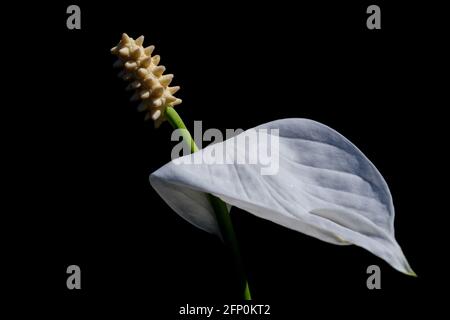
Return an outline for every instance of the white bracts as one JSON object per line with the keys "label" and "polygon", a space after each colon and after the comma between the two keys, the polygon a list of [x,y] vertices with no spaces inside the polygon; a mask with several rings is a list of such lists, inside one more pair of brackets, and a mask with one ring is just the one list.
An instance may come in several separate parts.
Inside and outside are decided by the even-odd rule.
{"label": "white bracts", "polygon": [[142,100],[137,110],[141,112],[146,112],[145,120],[151,119],[155,121],[155,127],[159,127],[161,123],[165,120],[164,113],[166,107],[180,104],[182,101],[173,95],[179,90],[179,86],[168,87],[173,78],[173,74],[168,74],[164,75],[165,67],[159,64],[160,60],[160,55],[151,55],[154,49],[154,46],[143,47],[144,36],[141,36],[135,40],[124,33],[118,45],[112,48],[111,52],[118,56],[118,60],[114,63],[114,67],[123,69],[119,73],[119,77],[131,83],[127,86],[127,90],[135,90],[130,100],[135,101]]}
{"label": "white bracts", "polygon": [[[213,209],[206,194],[213,194],[229,205],[235,206],[259,217],[332,244],[341,245],[353,244],[369,251],[387,262],[394,268],[409,275],[415,275],[395,238],[394,229],[394,206],[388,186],[380,173],[361,151],[342,135],[321,123],[306,119],[282,119],[260,125],[224,142],[212,144],[197,152],[171,161],[149,176],[152,186],[174,211],[194,225],[206,231],[219,235],[220,233]],[[261,151],[279,159],[279,171],[272,175],[261,175],[262,161],[251,164],[237,161],[226,163],[209,161],[219,154],[225,154],[232,159],[246,159],[249,149],[247,139],[238,138],[260,130],[279,130],[279,146],[273,146],[269,139],[258,139],[251,149]]]}

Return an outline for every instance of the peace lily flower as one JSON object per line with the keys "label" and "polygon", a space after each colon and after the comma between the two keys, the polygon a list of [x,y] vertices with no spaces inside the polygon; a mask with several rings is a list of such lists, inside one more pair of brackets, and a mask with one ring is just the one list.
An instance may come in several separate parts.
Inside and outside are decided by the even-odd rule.
{"label": "peace lily flower", "polygon": [[[194,161],[179,161],[189,156],[173,160],[152,174],[149,179],[153,187],[175,212],[196,226],[211,233],[220,234],[214,218],[214,212],[207,200],[207,194],[213,194],[228,204],[242,209],[259,217],[336,245],[356,245],[366,249],[387,262],[397,270],[410,275],[414,274],[394,236],[394,209],[390,192],[385,180],[373,164],[351,142],[334,130],[320,123],[306,119],[283,119],[267,123],[240,134],[247,135],[250,131],[279,129],[279,147],[274,151],[279,152],[279,169],[276,175],[261,175],[262,164],[216,163],[206,163],[200,160],[224,150],[235,159],[244,158],[246,150],[246,139],[239,139],[239,135],[220,143],[213,144],[194,154]],[[273,152],[268,139],[259,139],[257,148]]]}
{"label": "peace lily flower", "polygon": [[[321,123],[306,119],[285,119],[273,121],[248,130],[235,137],[199,150],[173,106],[182,102],[172,95],[179,87],[167,87],[173,76],[163,76],[164,69],[158,68],[159,56],[151,56],[154,47],[142,48],[143,36],[135,40],[124,34],[118,45],[112,49],[112,53],[117,54],[119,59],[116,65],[124,68],[120,75],[127,80],[132,80],[130,88],[136,90],[135,98],[143,100],[138,110],[147,111],[157,127],[167,119],[174,128],[180,129],[193,154],[173,160],[150,175],[150,184],[173,210],[196,227],[219,236],[232,251],[239,273],[244,299],[251,299],[249,289],[229,213],[230,206],[235,206],[259,217],[327,242],[338,245],[358,245],[384,260],[397,270],[406,274],[415,276],[395,238],[394,229],[394,207],[388,186],[380,173],[361,151],[342,135]],[[262,164],[219,163],[200,161],[212,154],[220,154],[224,150],[233,159],[246,158],[246,139],[239,139],[240,136],[259,131],[270,132],[271,129],[278,129],[279,143],[275,151],[279,156],[278,173],[271,175],[261,175]],[[250,149],[270,153],[274,151],[269,139],[258,139]],[[195,161],[185,161],[188,156]]]}

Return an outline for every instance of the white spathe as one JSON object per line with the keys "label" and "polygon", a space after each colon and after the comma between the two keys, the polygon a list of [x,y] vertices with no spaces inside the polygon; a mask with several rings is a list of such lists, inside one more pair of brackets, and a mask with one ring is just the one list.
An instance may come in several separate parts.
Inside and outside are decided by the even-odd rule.
{"label": "white spathe", "polygon": [[[280,119],[249,130],[268,129],[279,129],[279,169],[276,175],[261,175],[261,164],[178,164],[173,160],[152,174],[150,180],[152,186],[174,211],[191,223],[208,232],[219,234],[213,210],[205,193],[214,194],[230,205],[238,207],[260,217],[327,242],[339,245],[353,244],[364,248],[387,262],[397,270],[410,275],[414,274],[394,236],[394,209],[389,189],[381,174],[362,152],[343,136],[334,130],[310,119]],[[237,148],[226,148],[226,153],[235,152],[237,157],[243,157],[238,153],[246,151],[245,146],[239,146],[239,140],[234,137],[223,142],[211,145],[196,153],[184,157],[202,157],[203,153],[213,154],[233,143],[237,144]],[[267,144],[268,139],[262,139],[257,148],[270,148]]]}

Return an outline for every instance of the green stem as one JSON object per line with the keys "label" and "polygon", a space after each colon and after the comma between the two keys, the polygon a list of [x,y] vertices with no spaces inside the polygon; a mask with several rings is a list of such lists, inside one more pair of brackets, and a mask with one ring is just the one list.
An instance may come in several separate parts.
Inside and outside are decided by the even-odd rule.
{"label": "green stem", "polygon": [[218,223],[222,236],[224,242],[231,252],[233,257],[234,263],[240,279],[241,292],[243,293],[243,298],[246,300],[251,300],[251,297],[249,287],[240,253],[239,245],[235,234],[231,219],[226,205],[220,198],[213,196],[215,195],[208,194],[208,198],[215,212]]}
{"label": "green stem", "polygon": [[[241,257],[239,246],[228,210],[226,204],[219,198],[211,194],[208,194],[208,198],[214,210],[216,217],[224,243],[228,247],[232,254],[235,266],[239,275],[241,290],[244,300],[251,300],[251,295],[243,264]],[[191,152],[193,153],[199,150],[194,140],[180,117],[173,107],[167,107],[165,113],[167,119],[174,129],[182,129],[181,133],[184,140],[190,147]]]}
{"label": "green stem", "polygon": [[173,107],[167,107],[165,111],[165,115],[167,119],[174,129],[180,129],[183,139],[190,147],[191,153],[197,152],[199,150],[195,142],[180,116],[178,114]]}

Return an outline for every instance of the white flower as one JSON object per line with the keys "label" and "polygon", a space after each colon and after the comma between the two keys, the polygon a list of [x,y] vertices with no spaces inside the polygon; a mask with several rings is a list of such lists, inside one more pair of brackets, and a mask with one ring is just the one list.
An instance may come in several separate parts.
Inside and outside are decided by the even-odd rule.
{"label": "white flower", "polygon": [[[353,244],[364,248],[387,262],[397,270],[410,275],[414,274],[394,236],[394,207],[389,189],[385,181],[374,165],[350,142],[336,131],[315,121],[304,119],[284,119],[267,123],[253,129],[279,129],[279,169],[276,175],[260,175],[260,165],[238,164],[175,164],[173,160],[149,176],[151,184],[168,205],[182,217],[201,229],[219,235],[219,231],[213,210],[206,195],[210,193],[215,195],[231,206],[236,206],[257,216],[333,244],[342,245]],[[200,151],[211,153],[232,143],[240,144],[239,139],[234,138],[212,145]],[[240,145],[236,148],[228,148],[226,152],[236,152],[238,158],[246,147]],[[267,148],[263,141],[259,148]]]}

